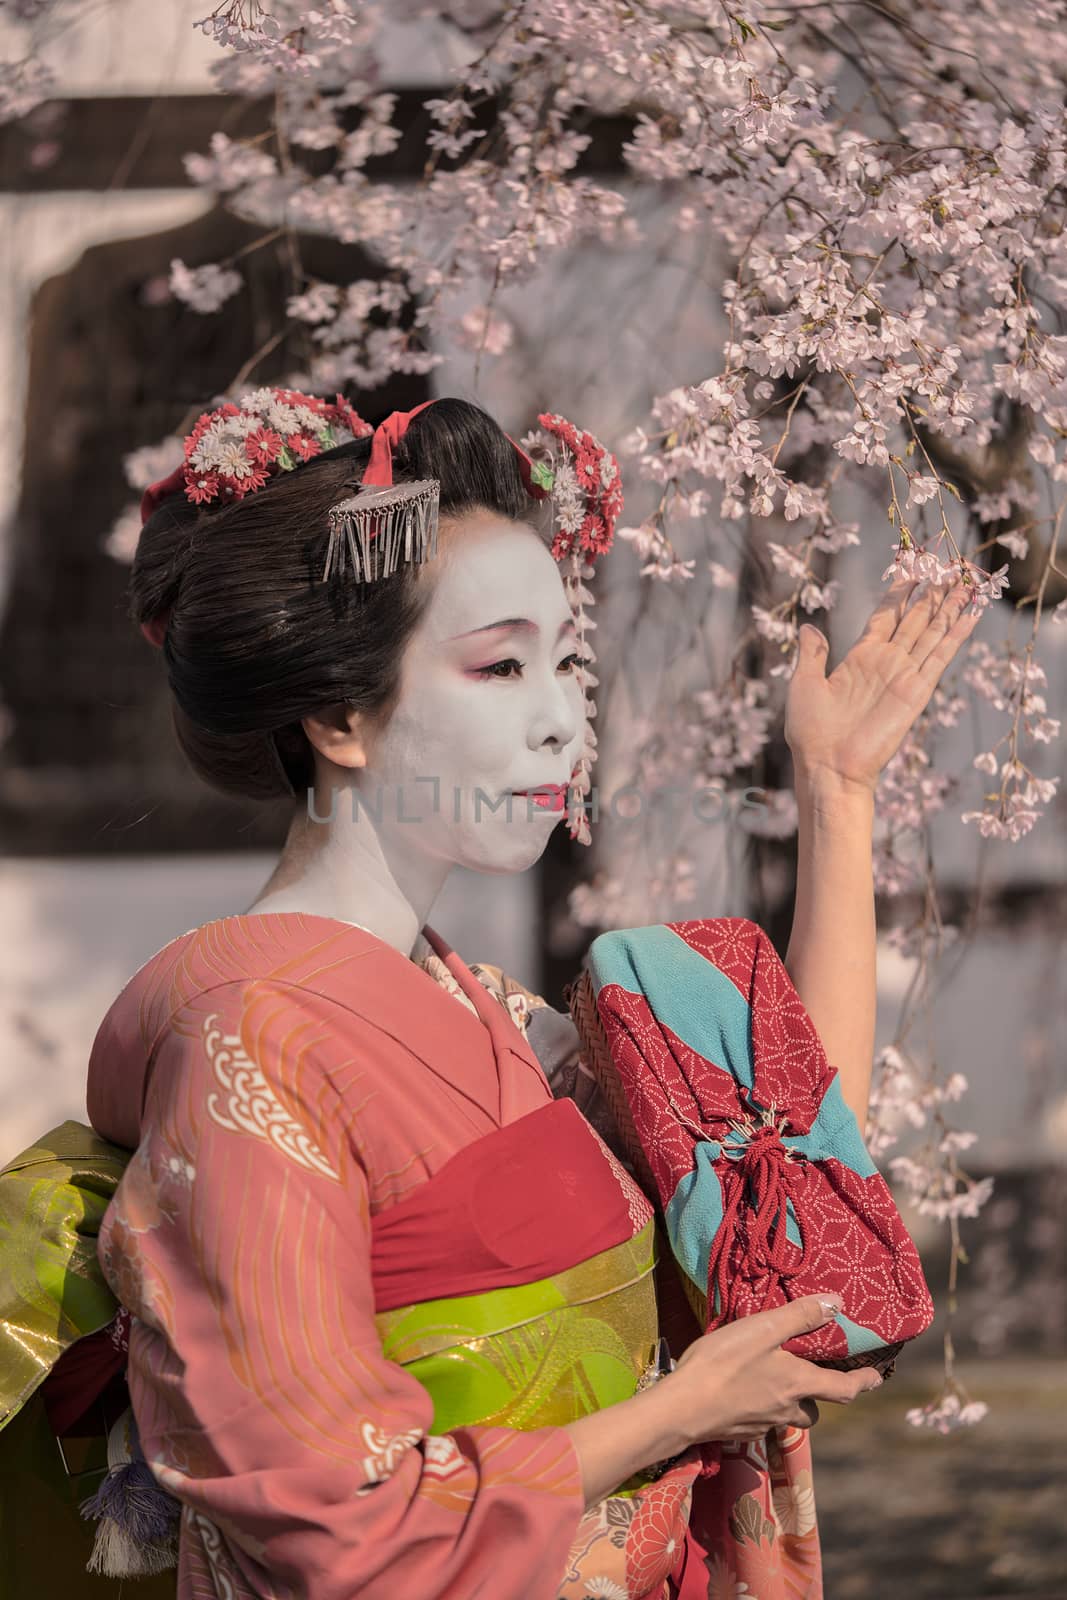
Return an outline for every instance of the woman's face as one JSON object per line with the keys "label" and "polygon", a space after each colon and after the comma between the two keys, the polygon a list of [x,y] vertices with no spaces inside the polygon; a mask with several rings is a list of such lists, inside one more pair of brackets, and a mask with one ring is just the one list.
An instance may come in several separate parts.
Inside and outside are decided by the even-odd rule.
{"label": "woman's face", "polygon": [[356,774],[359,797],[370,809],[383,843],[482,871],[508,872],[526,869],[541,856],[552,830],[565,817],[565,803],[549,808],[532,803],[521,792],[549,784],[568,785],[585,742],[584,694],[578,681],[577,638],[559,569],[535,530],[488,512],[477,512],[448,528],[436,561],[422,576],[433,585],[432,597],[404,653],[399,700],[387,723],[369,739],[367,765]]}

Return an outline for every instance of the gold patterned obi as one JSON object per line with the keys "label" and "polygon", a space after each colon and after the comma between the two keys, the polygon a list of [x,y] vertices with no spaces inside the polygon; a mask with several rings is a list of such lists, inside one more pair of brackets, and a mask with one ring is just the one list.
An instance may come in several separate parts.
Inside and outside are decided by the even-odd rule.
{"label": "gold patterned obi", "polygon": [[658,1333],[654,1277],[656,1250],[654,1223],[650,1220],[637,1234],[551,1276],[533,1282],[474,1294],[442,1297],[377,1313],[376,1320],[385,1355],[408,1369],[432,1394],[435,1432],[477,1424],[531,1429],[562,1424],[632,1396],[652,1357]]}

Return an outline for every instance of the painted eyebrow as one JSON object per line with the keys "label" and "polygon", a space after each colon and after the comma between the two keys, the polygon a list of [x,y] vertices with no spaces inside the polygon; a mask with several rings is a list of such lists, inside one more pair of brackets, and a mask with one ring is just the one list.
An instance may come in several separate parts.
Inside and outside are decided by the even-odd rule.
{"label": "painted eyebrow", "polygon": [[[491,632],[501,632],[524,631],[536,634],[541,631],[535,622],[524,618],[509,618],[455,636],[451,636],[451,640],[465,638]],[[556,636],[557,643],[567,630],[576,628],[572,617],[568,618],[561,625]]]}

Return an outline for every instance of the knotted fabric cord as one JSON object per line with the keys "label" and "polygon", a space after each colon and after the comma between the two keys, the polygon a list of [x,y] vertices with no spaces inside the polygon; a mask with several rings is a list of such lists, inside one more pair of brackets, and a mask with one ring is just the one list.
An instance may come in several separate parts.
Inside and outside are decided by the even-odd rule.
{"label": "knotted fabric cord", "polygon": [[[715,1235],[709,1258],[709,1285],[714,1285],[715,1299],[709,1306],[709,1329],[731,1318],[740,1284],[739,1275],[730,1271],[740,1209],[750,1194],[753,1206],[744,1223],[745,1261],[753,1277],[770,1270],[785,1278],[795,1276],[807,1263],[810,1245],[802,1228],[799,1248],[787,1238],[788,1203],[794,1182],[790,1167],[796,1157],[782,1142],[778,1127],[768,1122],[753,1131],[751,1124],[731,1122],[731,1130],[742,1142],[740,1146],[722,1141],[723,1152],[733,1164],[734,1180],[725,1196],[722,1223]],[[798,1252],[790,1262],[790,1252]]]}

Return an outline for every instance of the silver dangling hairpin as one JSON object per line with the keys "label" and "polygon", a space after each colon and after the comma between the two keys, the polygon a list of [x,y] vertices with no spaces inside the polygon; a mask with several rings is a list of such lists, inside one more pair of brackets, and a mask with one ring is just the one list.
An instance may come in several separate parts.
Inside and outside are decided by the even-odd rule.
{"label": "silver dangling hairpin", "polygon": [[354,580],[367,583],[394,574],[401,562],[419,564],[436,556],[440,492],[438,480],[421,480],[411,483],[361,488],[357,493],[332,507],[328,515],[330,533],[323,582],[334,572],[344,573],[347,558]]}

